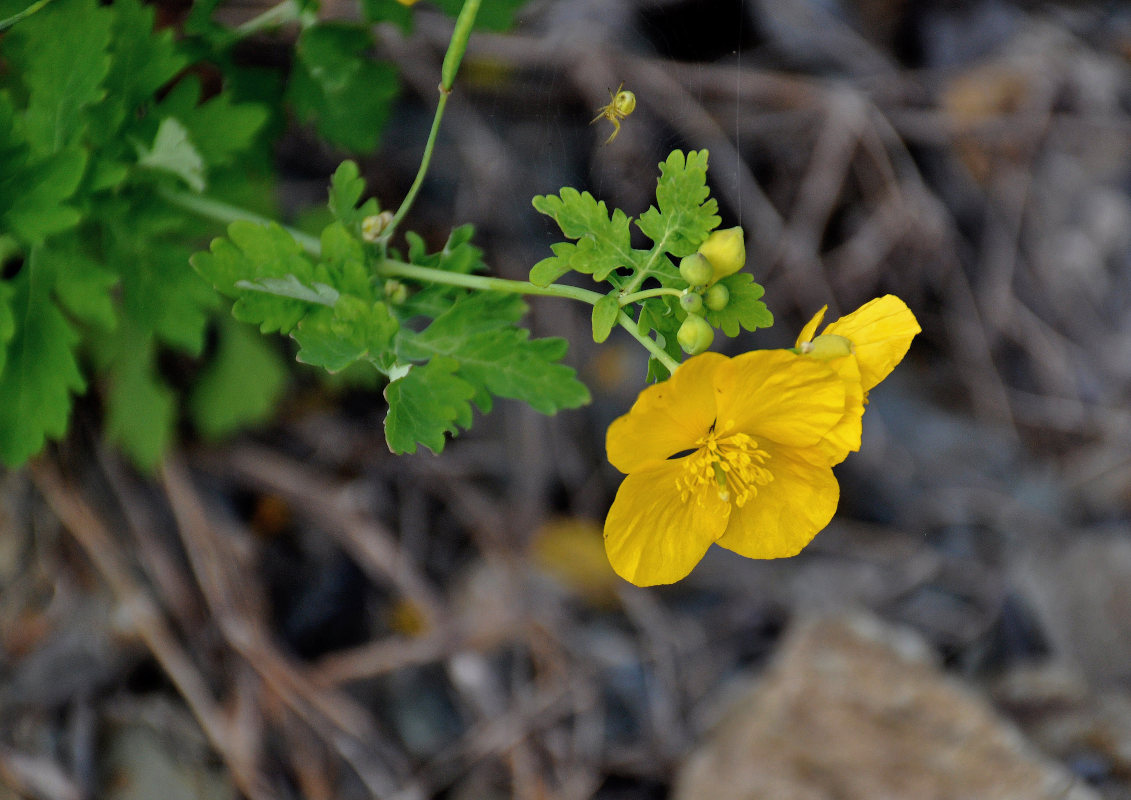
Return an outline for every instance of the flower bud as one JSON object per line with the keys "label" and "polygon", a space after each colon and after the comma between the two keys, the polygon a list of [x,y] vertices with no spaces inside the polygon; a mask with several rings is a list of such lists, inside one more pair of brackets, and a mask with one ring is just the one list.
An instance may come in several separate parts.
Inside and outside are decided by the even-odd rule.
{"label": "flower bud", "polygon": [[408,288],[402,283],[394,279],[388,279],[384,285],[384,292],[386,299],[395,304],[399,304],[405,302],[408,297]]}
{"label": "flower bud", "polygon": [[689,315],[682,324],[677,333],[677,340],[684,352],[690,355],[696,355],[705,351],[713,343],[714,331],[711,327],[701,316]]}
{"label": "flower bud", "polygon": [[703,254],[695,253],[682,259],[679,268],[681,277],[692,286],[704,286],[711,282],[715,272],[710,261]]}
{"label": "flower bud", "polygon": [[845,356],[853,352],[853,344],[848,338],[834,334],[821,334],[811,341],[801,344],[800,349],[801,354],[806,355],[822,360],[828,360]]}
{"label": "flower bud", "polygon": [[689,292],[684,294],[680,298],[680,306],[689,314],[701,314],[703,306],[703,299],[701,295],[695,292]]}
{"label": "flower bud", "polygon": [[705,298],[706,307],[712,311],[721,311],[729,304],[730,294],[728,288],[722,284],[714,284],[707,292]]}
{"label": "flower bud", "polygon": [[374,215],[366,216],[362,221],[361,228],[363,240],[370,243],[376,242],[392,220],[394,215],[391,211],[386,210]]}
{"label": "flower bud", "polygon": [[711,233],[699,248],[698,252],[704,256],[711,263],[714,273],[712,282],[728,276],[740,270],[745,264],[746,259],[743,229],[739,226],[736,227]]}

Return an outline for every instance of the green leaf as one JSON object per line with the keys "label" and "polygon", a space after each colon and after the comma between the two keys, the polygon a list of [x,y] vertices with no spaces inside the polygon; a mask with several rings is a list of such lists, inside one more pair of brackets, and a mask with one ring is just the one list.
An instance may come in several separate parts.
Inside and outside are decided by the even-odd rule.
{"label": "green leaf", "polygon": [[23,269],[12,284],[11,306],[15,320],[15,332],[9,341],[7,359],[0,377],[0,459],[9,466],[19,466],[42,449],[46,438],[59,438],[66,432],[72,401],[72,394],[85,391],[85,382],[79,370],[74,350],[79,338],[50,297],[50,277],[39,263],[40,249],[34,247]]}
{"label": "green leaf", "polygon": [[564,356],[567,346],[565,340],[553,338],[528,340],[529,332],[512,324],[525,313],[526,305],[515,295],[487,292],[478,292],[463,296],[418,335],[403,329],[398,336],[398,355],[403,360],[422,360],[438,356],[451,357],[458,366],[459,375],[475,388],[475,403],[485,414],[492,407],[492,395],[522,400],[543,414],[555,413],[558,409],[579,407],[589,401],[588,389],[576,379],[574,370],[557,362]]}
{"label": "green leaf", "polygon": [[238,163],[246,154],[263,128],[270,114],[264,106],[253,103],[236,103],[229,93],[222,93],[202,104],[195,105],[186,113],[176,116],[185,126],[191,139],[203,160],[211,168]]}
{"label": "green leaf", "polygon": [[298,58],[293,71],[287,94],[300,120],[315,123],[320,134],[332,143],[357,152],[371,152],[376,146],[398,89],[395,69],[391,65],[372,61],[365,53],[374,45],[368,31],[355,25],[324,23],[306,28],[300,36],[296,49]]}
{"label": "green leaf", "polygon": [[361,0],[362,13],[366,21],[372,23],[388,22],[398,26],[404,35],[409,35],[412,30],[412,10],[397,0]]}
{"label": "green leaf", "polygon": [[265,226],[246,221],[237,221],[228,226],[229,238],[214,238],[209,252],[198,252],[191,257],[190,262],[197,272],[223,294],[237,299],[232,314],[241,321],[257,324],[263,333],[275,331],[288,334],[310,308],[310,302],[242,288],[238,285],[242,280],[254,284],[266,279],[286,280],[290,277],[303,286],[312,287],[318,282],[315,265],[304,255],[300,246],[282,227],[274,223]]}
{"label": "green leaf", "polygon": [[174,117],[166,117],[161,121],[151,149],[139,144],[137,148],[139,155],[138,164],[143,167],[171,173],[183,179],[190,188],[197,192],[205,191],[205,182],[204,175],[205,167],[203,159],[189,138],[187,129]]}
{"label": "green leaf", "polygon": [[[103,85],[106,90],[106,97],[88,112],[91,119],[91,136],[97,146],[107,145],[111,150],[122,128],[136,128],[139,122],[145,124],[144,117],[137,114],[138,109],[147,108],[152,104],[154,94],[170,83],[187,64],[187,58],[179,52],[171,27],[154,32],[155,9],[136,0],[117,0],[112,9],[114,13],[110,45],[111,63]],[[147,127],[144,138],[152,136],[152,127]]]}
{"label": "green leaf", "polygon": [[329,208],[335,217],[349,229],[358,226],[365,217],[378,213],[379,209],[376,199],[370,198],[358,209],[358,204],[365,190],[365,181],[360,176],[357,164],[353,161],[348,160],[341,163],[332,177],[329,198]]}
{"label": "green leaf", "polygon": [[620,311],[617,292],[615,291],[603,297],[594,305],[592,316],[593,337],[595,342],[602,343],[607,339],[618,318]]}
{"label": "green leaf", "polygon": [[250,327],[228,320],[221,327],[217,352],[195,385],[188,403],[188,410],[197,429],[208,439],[218,439],[229,435],[247,426],[262,423],[270,418],[286,385],[287,372],[281,357]]}
{"label": "green leaf", "polygon": [[658,181],[656,194],[659,208],[651,207],[637,220],[637,225],[643,233],[677,258],[691,255],[721,221],[717,213],[717,202],[710,196],[706,181],[708,154],[706,150],[684,154],[677,149],[671,153],[666,161],[660,164],[661,176]]}
{"label": "green leaf", "polygon": [[774,323],[772,314],[760,299],[764,293],[763,287],[753,281],[753,277],[749,273],[740,272],[718,281],[726,286],[730,294],[728,304],[720,311],[708,311],[706,319],[713,327],[720,328],[729,337],[738,336],[740,326],[749,331],[769,327]]}
{"label": "green leaf", "polygon": [[[74,227],[81,219],[80,211],[63,203],[74,193],[81,180],[86,162],[86,153],[76,149],[68,149],[48,156],[20,170],[12,180],[5,182],[3,194],[7,196],[0,200],[0,221],[25,243],[38,243],[50,236]],[[2,206],[7,203],[11,204],[5,211]]]}
{"label": "green leaf", "polygon": [[76,246],[67,247],[54,244],[39,249],[40,263],[58,277],[55,283],[55,292],[59,302],[71,316],[82,322],[104,331],[112,330],[117,325],[117,313],[111,289],[119,283],[119,277],[103,265],[81,252]]}
{"label": "green leaf", "polygon": [[4,43],[8,67],[21,77],[27,89],[26,127],[33,150],[42,153],[58,151],[75,142],[85,126],[83,110],[103,99],[105,92],[101,85],[109,70],[110,58],[108,52],[113,13],[93,0],[57,0],[30,17],[7,34]]}
{"label": "green leaf", "polygon": [[8,346],[15,333],[16,328],[14,312],[10,304],[15,291],[11,284],[4,280],[0,279],[0,378],[3,374],[8,352]]}
{"label": "green leaf", "polygon": [[475,394],[475,388],[456,375],[460,363],[450,358],[435,358],[424,365],[412,366],[404,376],[389,383],[384,392],[389,408],[385,422],[386,441],[393,453],[416,453],[418,442],[437,454],[443,451],[446,434],[456,434],[460,426],[466,428],[471,424],[472,414],[469,401]]}
{"label": "green leaf", "polygon": [[604,281],[615,268],[643,266],[645,253],[633,250],[630,244],[629,218],[619,209],[615,209],[610,216],[606,204],[587,193],[565,186],[558,196],[537,196],[531,201],[536,210],[554,219],[566,237],[580,240],[575,244],[561,243],[551,246],[555,256],[538,263],[531,271],[530,281],[536,285],[545,286],[570,270],[592,274],[595,280]]}
{"label": "green leaf", "polygon": [[177,408],[175,393],[158,377],[155,366],[156,348],[153,337],[131,326],[123,326],[110,348],[112,360],[108,365],[109,389],[106,399],[106,434],[108,439],[118,445],[139,468],[148,471],[155,469],[173,440]]}
{"label": "green leaf", "polygon": [[297,356],[299,362],[322,367],[332,373],[336,373],[358,360],[368,357],[378,359],[390,345],[399,326],[383,302],[368,303],[351,295],[342,295],[333,309],[320,309],[304,318],[292,335],[301,348]]}

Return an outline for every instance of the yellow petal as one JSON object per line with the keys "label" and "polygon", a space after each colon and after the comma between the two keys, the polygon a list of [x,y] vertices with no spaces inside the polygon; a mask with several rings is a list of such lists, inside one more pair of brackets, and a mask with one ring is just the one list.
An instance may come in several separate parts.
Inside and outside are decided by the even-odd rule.
{"label": "yellow petal", "polygon": [[628,413],[614,421],[607,431],[606,444],[608,460],[621,472],[628,473],[647,462],[665,459],[679,452],[695,447],[698,440],[707,433],[716,416],[714,385],[715,371],[729,359],[721,354],[709,352],[694,357],[683,363],[667,381],[644,389]]}
{"label": "yellow petal", "polygon": [[867,392],[885,378],[904,357],[914,337],[921,329],[914,315],[903,301],[893,295],[886,295],[867,303],[855,311],[828,325],[823,332],[843,336],[851,340],[859,363],[863,388]]}
{"label": "yellow petal", "polygon": [[749,558],[767,559],[789,557],[797,554],[828,524],[835,512],[839,497],[839,486],[829,466],[815,463],[785,448],[772,448],[766,465],[774,476],[773,481],[759,488],[758,493],[740,508],[733,508],[726,531],[717,544]]}
{"label": "yellow petal", "polygon": [[731,505],[721,500],[709,487],[684,501],[675,485],[685,467],[683,458],[652,463],[629,474],[622,483],[606,519],[604,531],[606,552],[614,569],[621,577],[639,586],[673,583],[685,577],[700,560],[711,544],[725,530]]}
{"label": "yellow petal", "polygon": [[823,362],[839,375],[845,388],[845,407],[842,417],[824,436],[818,447],[824,454],[830,466],[842,462],[850,452],[859,451],[862,434],[862,418],[864,411],[864,395],[857,358],[853,355],[828,360]]}
{"label": "yellow petal", "polygon": [[715,376],[717,395],[717,430],[725,433],[731,431],[748,433],[761,443],[765,439],[785,445],[799,447],[815,445],[842,419],[846,406],[846,392],[843,379],[825,363],[798,356],[786,350],[761,350],[740,355],[720,366]]}
{"label": "yellow petal", "polygon": [[817,312],[803,328],[795,341],[795,347],[799,347],[803,344],[812,340],[829,306],[825,305]]}

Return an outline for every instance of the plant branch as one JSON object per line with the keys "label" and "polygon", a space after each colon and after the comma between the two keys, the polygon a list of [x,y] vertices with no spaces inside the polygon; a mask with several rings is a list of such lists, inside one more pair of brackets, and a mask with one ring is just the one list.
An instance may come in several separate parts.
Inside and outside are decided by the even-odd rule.
{"label": "plant branch", "polygon": [[638,324],[629,317],[625,312],[621,311],[618,315],[617,323],[645,347],[651,355],[659,361],[672,373],[679,367],[678,363],[655,342],[652,338],[641,333]]}
{"label": "plant branch", "polygon": [[657,288],[634,292],[622,295],[618,300],[619,305],[623,307],[635,302],[653,297],[668,295],[677,297],[681,297],[685,292],[682,290],[671,288],[661,287]]}
{"label": "plant branch", "polygon": [[321,256],[321,245],[320,240],[308,234],[286,226],[282,226],[276,221],[234,205],[218,200],[194,193],[158,187],[157,194],[172,204],[206,218],[215,220],[226,225],[237,220],[244,220],[263,225],[273,224],[283,228],[306,251],[316,257]]}

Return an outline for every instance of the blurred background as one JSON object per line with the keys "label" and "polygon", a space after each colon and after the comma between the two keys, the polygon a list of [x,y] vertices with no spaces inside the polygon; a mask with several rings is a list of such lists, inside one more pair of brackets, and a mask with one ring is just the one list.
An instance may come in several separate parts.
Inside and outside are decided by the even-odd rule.
{"label": "blurred background", "polygon": [[[600,525],[622,477],[604,461],[604,431],[644,387],[645,353],[628,337],[592,344],[588,306],[534,299],[527,322],[535,334],[568,338],[568,360],[594,392],[592,406],[548,418],[506,401],[438,455],[392,456],[384,445],[380,389],[326,384],[300,365],[276,421],[216,446],[187,437],[156,478],[141,477],[98,441],[96,409],[79,405],[72,436],[33,468],[0,477],[0,798],[341,798],[551,799],[1131,798],[1131,9],[1125,3],[982,0],[532,0],[512,33],[473,36],[425,187],[408,223],[437,248],[453,226],[469,221],[494,273],[521,280],[560,235],[529,199],[573,185],[636,217],[653,202],[658,164],[674,148],[710,151],[709,181],[724,223],[746,229],[748,268],[763,286],[776,326],[715,345],[726,353],[790,345],[804,320],[826,303],[832,319],[887,291],[905,299],[924,327],[904,362],[870,397],[861,450],[836,469],[843,491],[836,520],[796,559],[755,563],[717,548],[679,585],[640,590],[614,577],[604,558]],[[420,2],[412,35],[380,27],[376,55],[395,63],[405,85],[378,153],[361,161],[371,192],[394,206],[410,185],[428,129],[451,21]],[[324,201],[328,176],[343,157],[296,123],[280,137],[280,205],[293,221]],[[607,146],[608,123],[588,124],[620,82],[637,96],[637,108]],[[269,65],[287,40],[286,30],[249,41],[242,57]],[[220,8],[238,22],[266,8],[247,1]],[[321,15],[350,17],[353,3],[324,2]],[[184,4],[161,3],[174,26]]]}

